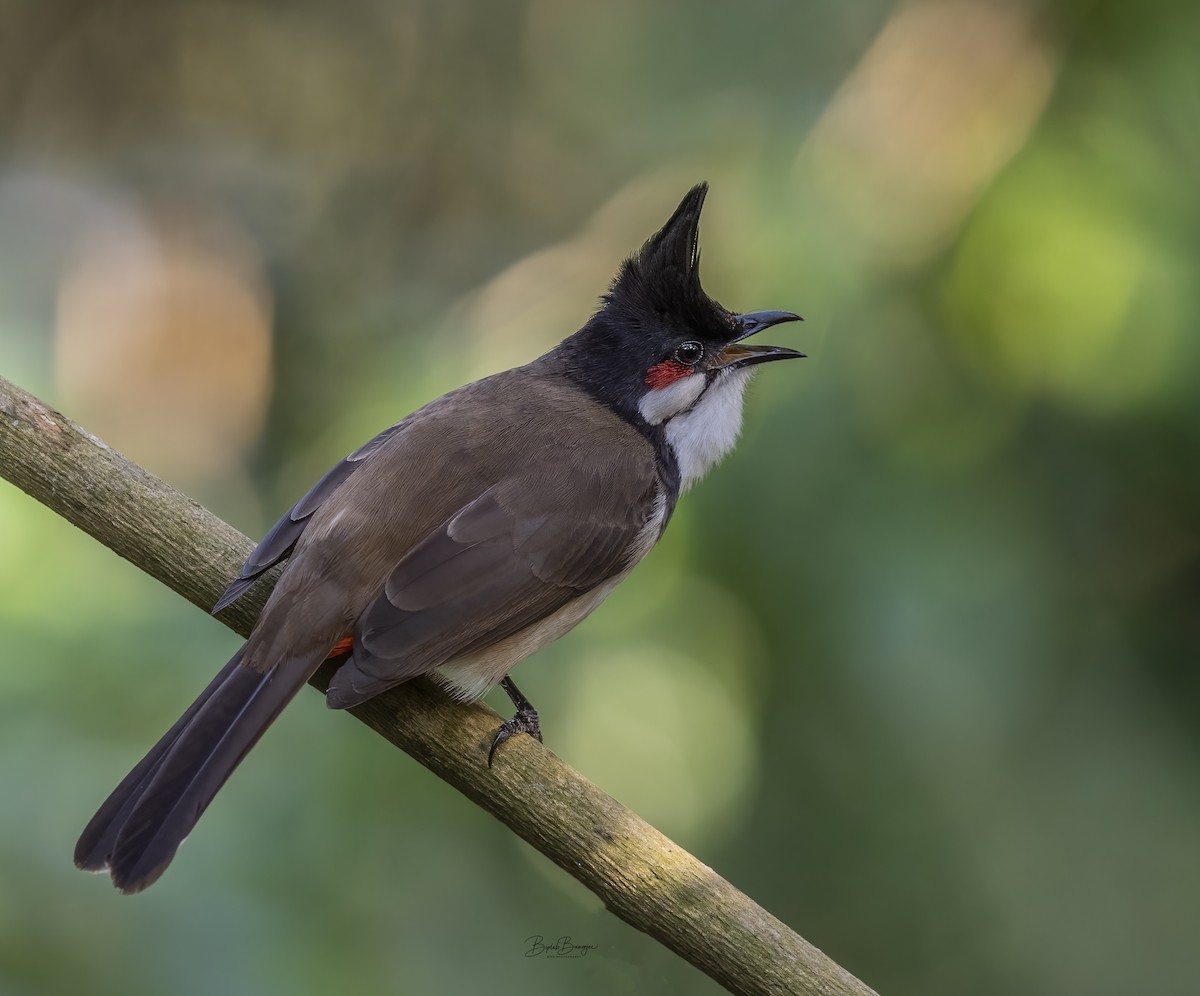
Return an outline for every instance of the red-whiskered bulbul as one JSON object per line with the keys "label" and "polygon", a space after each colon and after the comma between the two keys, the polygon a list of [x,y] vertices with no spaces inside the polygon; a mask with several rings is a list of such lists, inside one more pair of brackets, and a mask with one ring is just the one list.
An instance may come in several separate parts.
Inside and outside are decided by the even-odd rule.
{"label": "red-whiskered bulbul", "polygon": [[270,566],[288,560],[247,641],[193,704],[113,792],[84,830],[74,855],[80,869],[108,870],[122,892],[138,892],[157,880],[220,787],[273,720],[325,660],[340,660],[326,694],[331,708],[351,707],[409,678],[428,673],[461,699],[474,699],[501,683],[518,711],[498,729],[488,756],[517,731],[541,738],[537,713],[509,678],[511,668],[585,619],[654,545],[667,525],[679,496],[731,449],[740,430],[744,391],[758,363],[803,356],[789,348],[742,343],[752,333],[799,317],[784,311],[732,314],[704,293],[699,280],[698,223],[707,188],[703,183],[690,191],[664,226],[623,264],[601,306],[582,328],[533,362],[453,390],[378,435],[329,471],[269,531],[213,608],[216,613],[238,599]]}

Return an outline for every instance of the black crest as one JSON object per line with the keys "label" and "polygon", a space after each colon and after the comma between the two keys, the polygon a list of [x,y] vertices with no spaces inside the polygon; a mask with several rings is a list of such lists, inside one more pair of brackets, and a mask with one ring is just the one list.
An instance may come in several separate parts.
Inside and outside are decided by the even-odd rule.
{"label": "black crest", "polygon": [[708,190],[707,183],[699,183],[691,189],[662,228],[648,239],[641,249],[624,262],[605,299],[605,310],[640,323],[652,318],[676,329],[685,329],[700,337],[722,341],[729,336],[732,317],[702,289],[699,273],[700,255],[698,233],[701,212]]}
{"label": "black crest", "polygon": [[647,370],[671,356],[680,343],[697,340],[721,346],[737,337],[736,318],[705,293],[699,279],[698,223],[708,187],[703,182],[689,191],[664,226],[622,265],[599,310],[575,335],[568,337],[550,356],[567,374],[623,416],[639,424],[638,401],[644,392]]}

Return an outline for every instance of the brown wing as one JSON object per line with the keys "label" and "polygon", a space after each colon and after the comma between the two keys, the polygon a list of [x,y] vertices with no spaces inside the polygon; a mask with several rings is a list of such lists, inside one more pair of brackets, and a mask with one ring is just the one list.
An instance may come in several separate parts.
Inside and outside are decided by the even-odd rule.
{"label": "brown wing", "polygon": [[390,686],[460,656],[487,647],[547,617],[588,590],[626,569],[657,537],[646,532],[654,527],[657,480],[652,464],[634,453],[623,459],[619,451],[612,451],[602,467],[552,467],[538,477],[503,481],[467,505],[412,548],[387,578],[383,592],[359,618],[352,658],[334,675],[327,700],[335,709],[356,704]]}
{"label": "brown wing", "polygon": [[260,576],[273,566],[288,557],[310,522],[313,515],[361,465],[406,424],[402,421],[381,432],[329,470],[294,506],[277,521],[247,558],[238,575],[229,585],[210,611],[215,615],[243,595]]}

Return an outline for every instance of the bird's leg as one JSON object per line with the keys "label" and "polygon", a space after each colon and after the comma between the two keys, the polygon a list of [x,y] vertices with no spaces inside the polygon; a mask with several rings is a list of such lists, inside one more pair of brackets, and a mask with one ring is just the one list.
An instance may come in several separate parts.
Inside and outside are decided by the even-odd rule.
{"label": "bird's leg", "polygon": [[514,734],[526,733],[534,737],[538,742],[542,742],[538,713],[529,701],[510,678],[507,676],[499,683],[513,703],[517,710],[512,719],[505,722],[497,730],[488,755],[488,765],[490,769],[497,748]]}

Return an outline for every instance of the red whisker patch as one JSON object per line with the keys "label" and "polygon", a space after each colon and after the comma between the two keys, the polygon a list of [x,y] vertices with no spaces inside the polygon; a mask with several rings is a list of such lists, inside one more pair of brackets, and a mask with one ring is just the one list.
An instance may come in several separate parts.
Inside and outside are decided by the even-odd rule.
{"label": "red whisker patch", "polygon": [[693,373],[693,368],[683,364],[673,359],[667,359],[650,368],[647,372],[644,382],[646,386],[657,390],[668,386],[676,381]]}

